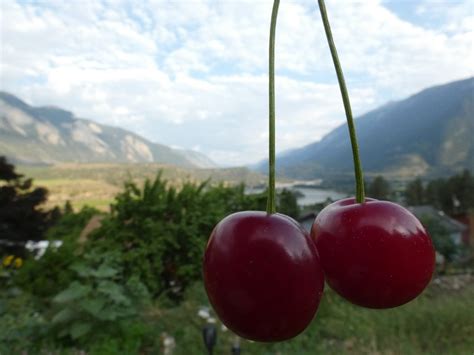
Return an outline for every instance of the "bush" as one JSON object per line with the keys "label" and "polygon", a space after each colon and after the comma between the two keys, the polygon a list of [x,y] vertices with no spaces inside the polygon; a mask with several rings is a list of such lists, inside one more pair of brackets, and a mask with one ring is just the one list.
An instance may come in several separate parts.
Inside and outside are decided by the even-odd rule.
{"label": "bush", "polygon": [[41,258],[37,259],[30,258],[26,260],[23,266],[17,273],[14,278],[14,283],[24,291],[48,301],[48,299],[66,287],[74,278],[74,274],[69,266],[75,261],[79,252],[79,246],[77,241],[81,231],[92,216],[99,212],[91,208],[84,208],[78,213],[65,213],[59,220],[47,233],[47,239],[50,241],[62,241],[62,245],[58,248],[53,247],[49,247]]}
{"label": "bush", "polygon": [[6,353],[10,354],[19,353],[24,349],[33,346],[44,333],[47,329],[47,323],[40,311],[40,307],[35,298],[13,286],[5,285],[0,296],[0,354]]}
{"label": "bush", "polygon": [[70,342],[80,344],[93,342],[93,338],[101,337],[112,334],[120,338],[123,328],[123,321],[132,319],[137,317],[142,307],[150,303],[149,292],[136,276],[124,279],[119,252],[110,251],[106,253],[100,253],[93,251],[83,255],[81,259],[72,264],[70,268],[76,275],[75,280],[53,298],[53,315],[51,322],[53,326],[52,331],[66,344]]}
{"label": "bush", "polygon": [[435,248],[437,252],[444,256],[447,262],[452,262],[455,258],[459,251],[459,247],[455,243],[451,237],[449,231],[441,224],[439,220],[428,216],[423,216],[421,219],[422,224],[425,226],[428,232],[432,239]]}
{"label": "bush", "polygon": [[42,205],[46,202],[48,192],[45,188],[39,187],[33,187],[33,181],[15,172],[15,167],[7,162],[6,157],[0,156],[0,257],[10,254],[25,257],[27,253],[24,247],[29,240],[38,241],[43,239],[45,231],[56,221],[60,214],[57,208],[50,211],[45,211],[41,209]]}
{"label": "bush", "polygon": [[88,247],[103,250],[115,249],[121,252],[126,276],[138,275],[155,298],[165,293],[169,298],[179,301],[182,297],[182,293],[190,283],[201,278],[202,255],[210,233],[218,221],[230,213],[244,209],[259,209],[267,202],[263,195],[245,196],[243,186],[233,187],[198,185],[186,183],[179,190],[170,186],[159,176],[153,181],[146,180],[142,190],[131,182],[127,183],[123,192],[117,196],[110,216],[104,220],[101,228],[92,234]]}

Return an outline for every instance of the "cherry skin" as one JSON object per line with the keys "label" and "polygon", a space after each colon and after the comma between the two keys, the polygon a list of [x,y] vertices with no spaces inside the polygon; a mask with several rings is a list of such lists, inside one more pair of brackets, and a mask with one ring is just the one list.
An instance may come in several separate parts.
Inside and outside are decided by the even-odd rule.
{"label": "cherry skin", "polygon": [[380,201],[367,198],[363,204],[357,203],[354,198],[348,198],[330,204],[319,213],[312,227],[311,235],[316,244],[326,279],[330,287],[347,300],[357,305],[372,308],[387,308],[396,307],[406,303],[418,296],[431,280],[435,265],[435,253],[431,239],[418,219],[402,206],[386,201]]}
{"label": "cherry skin", "polygon": [[316,248],[309,235],[294,219],[281,214],[270,214],[260,211],[245,211],[229,215],[217,224],[211,235],[205,252],[203,266],[204,282],[209,301],[222,322],[231,330],[242,337],[256,341],[269,342],[286,340],[297,335],[305,329],[315,315],[323,292],[324,278]]}

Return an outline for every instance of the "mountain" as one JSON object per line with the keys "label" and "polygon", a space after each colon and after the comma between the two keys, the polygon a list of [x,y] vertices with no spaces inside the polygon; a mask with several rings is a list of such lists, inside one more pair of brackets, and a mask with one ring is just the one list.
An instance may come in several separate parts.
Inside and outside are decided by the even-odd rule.
{"label": "mountain", "polygon": [[[468,79],[426,89],[404,100],[389,103],[358,118],[355,122],[361,158],[364,170],[368,173],[384,173],[392,177],[433,176],[447,176],[466,168],[474,172],[474,78]],[[351,148],[347,126],[343,124],[335,129],[319,141],[300,148],[285,152],[277,156],[277,171],[282,175],[293,178],[306,179],[336,176],[352,173],[353,167]],[[258,164],[258,171],[266,171],[267,162]]]}
{"label": "mountain", "polygon": [[53,106],[39,107],[32,107],[13,95],[5,92],[0,92],[0,155],[5,155],[14,162],[26,164],[49,164],[63,162],[80,162],[84,163],[99,162],[153,162],[171,164],[183,167],[194,167],[205,168],[216,167],[210,159],[199,152],[174,149],[161,144],[153,143],[138,135],[120,128],[98,124],[89,120],[75,117],[73,113]]}

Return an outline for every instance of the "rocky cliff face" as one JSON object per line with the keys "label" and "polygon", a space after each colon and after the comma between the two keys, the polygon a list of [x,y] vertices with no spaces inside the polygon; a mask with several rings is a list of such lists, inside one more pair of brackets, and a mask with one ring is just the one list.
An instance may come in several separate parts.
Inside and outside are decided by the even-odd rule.
{"label": "rocky cliff face", "polygon": [[187,167],[214,167],[215,165],[210,159],[198,152],[173,149],[164,145],[153,143],[133,133],[120,128],[103,125],[88,120],[75,117],[73,113],[56,107],[32,107],[11,94],[0,92],[0,155],[5,155],[16,162],[33,164],[67,162],[153,162],[164,163]]}

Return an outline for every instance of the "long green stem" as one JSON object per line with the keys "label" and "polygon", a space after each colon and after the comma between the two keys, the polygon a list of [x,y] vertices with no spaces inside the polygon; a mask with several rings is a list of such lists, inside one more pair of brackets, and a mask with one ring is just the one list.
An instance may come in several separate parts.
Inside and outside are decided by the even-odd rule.
{"label": "long green stem", "polygon": [[324,0],[318,0],[320,10],[328,43],[330,49],[336,72],[342,97],[346,115],[352,149],[356,183],[356,199],[358,203],[363,203],[365,199],[364,184],[363,172],[359,154],[359,152],[356,134],[349,97],[342,70],[333,38],[328,18]]}
{"label": "long green stem", "polygon": [[275,181],[275,82],[275,38],[277,17],[280,0],[274,0],[271,18],[269,48],[269,180],[267,204],[267,213],[272,214],[276,212]]}

